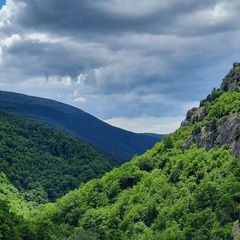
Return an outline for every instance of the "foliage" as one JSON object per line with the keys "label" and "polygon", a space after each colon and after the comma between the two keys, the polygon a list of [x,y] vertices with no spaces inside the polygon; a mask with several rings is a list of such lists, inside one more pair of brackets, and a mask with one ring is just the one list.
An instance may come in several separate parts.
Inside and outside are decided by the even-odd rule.
{"label": "foliage", "polygon": [[[101,179],[92,180],[78,189],[71,192],[52,205],[44,205],[37,218],[50,220],[53,225],[65,224],[81,231],[89,231],[102,239],[219,239],[232,239],[232,223],[239,218],[240,186],[239,180],[240,174],[240,161],[229,154],[228,150],[224,146],[220,149],[213,149],[208,152],[204,149],[193,146],[188,150],[183,152],[175,147],[165,150],[163,141],[141,157],[136,157],[129,163],[123,165],[107,174]],[[140,170],[143,163],[151,159],[150,168]],[[160,148],[161,154],[154,155]],[[72,235],[64,235],[69,238]]]}
{"label": "foliage", "polygon": [[81,183],[101,176],[117,165],[115,158],[100,151],[95,149],[89,145],[59,131],[26,119],[19,116],[0,111],[0,171],[4,172],[15,187],[25,193],[25,198],[29,201],[45,202],[54,200],[62,196],[70,190],[75,189]]}
{"label": "foliage", "polygon": [[25,202],[23,197],[13,185],[9,181],[4,173],[0,173],[0,239],[13,240],[19,240],[24,238],[29,239],[35,239],[30,237],[34,236],[31,223],[27,220],[30,216],[32,210],[33,213],[36,206],[31,205]]}
{"label": "foliage", "polygon": [[220,118],[224,116],[227,116],[233,113],[238,112],[240,111],[240,92],[236,92],[236,91],[234,92],[227,92],[221,95],[216,103],[214,103],[210,110],[209,115],[208,113],[208,118],[214,118],[212,117]]}
{"label": "foliage", "polygon": [[206,104],[207,103],[212,103],[221,96],[224,92],[222,89],[218,89],[214,88],[211,93],[211,94],[208,95],[207,98],[201,101],[200,102],[200,106],[202,106]]}

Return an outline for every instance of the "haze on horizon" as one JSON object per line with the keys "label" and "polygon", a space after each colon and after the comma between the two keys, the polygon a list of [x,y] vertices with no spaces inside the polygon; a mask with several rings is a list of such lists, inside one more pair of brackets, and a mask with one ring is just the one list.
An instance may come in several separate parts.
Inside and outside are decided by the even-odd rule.
{"label": "haze on horizon", "polygon": [[97,1],[77,0],[62,1],[54,0],[49,1],[45,0],[7,0],[6,5],[4,0],[0,2],[3,6],[0,12],[0,90],[13,91],[57,100],[77,107],[113,125],[136,132],[144,132],[167,133],[174,131],[185,117],[187,110],[198,105],[199,101],[207,96],[214,87],[219,88],[222,79],[230,69],[233,62],[239,61],[240,39],[239,13],[240,9],[240,2],[236,0],[214,0],[210,1],[184,0],[120,0],[101,0]]}

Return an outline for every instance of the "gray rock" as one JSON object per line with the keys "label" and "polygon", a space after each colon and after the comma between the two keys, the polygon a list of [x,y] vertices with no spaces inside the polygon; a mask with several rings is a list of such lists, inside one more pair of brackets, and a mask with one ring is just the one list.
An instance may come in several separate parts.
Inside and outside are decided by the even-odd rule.
{"label": "gray rock", "polygon": [[224,90],[225,91],[233,91],[240,90],[240,63],[237,62],[233,64],[233,67],[223,80],[220,88]]}
{"label": "gray rock", "polygon": [[226,144],[228,145],[230,151],[233,156],[240,156],[240,113],[235,113],[228,117],[224,117],[218,120],[217,125],[215,131],[210,131],[206,126],[201,129],[201,132],[195,135],[191,135],[186,142],[186,143],[183,149],[185,150],[189,148],[192,144],[196,144],[199,147],[205,147],[207,151],[208,150],[212,148],[218,148]]}

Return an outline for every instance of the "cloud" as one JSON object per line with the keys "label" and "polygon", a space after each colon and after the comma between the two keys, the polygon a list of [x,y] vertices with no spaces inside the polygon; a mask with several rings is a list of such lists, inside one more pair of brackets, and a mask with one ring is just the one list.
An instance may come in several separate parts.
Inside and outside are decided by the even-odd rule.
{"label": "cloud", "polygon": [[82,97],[77,97],[79,98],[75,98],[74,101],[77,102],[83,103],[87,101],[86,98]]}
{"label": "cloud", "polygon": [[205,97],[213,88],[219,86],[220,82],[231,66],[233,62],[238,61],[239,43],[239,17],[240,4],[238,0],[218,0],[208,1],[170,0],[166,1],[150,0],[114,0],[82,1],[74,0],[68,1],[48,0],[9,0],[0,12],[0,85],[3,90],[14,90],[44,97],[53,98],[76,106],[102,119],[137,119],[145,116],[158,119],[167,117],[180,118],[185,116],[186,106],[190,106]]}
{"label": "cloud", "polygon": [[134,118],[135,119],[127,118],[116,118],[104,120],[108,123],[114,126],[115,126],[131,131],[138,133],[153,133],[166,134],[170,132],[172,132],[180,126],[179,122],[183,120],[179,117],[175,118],[171,118],[165,117],[160,118],[148,117],[142,116],[144,117]]}

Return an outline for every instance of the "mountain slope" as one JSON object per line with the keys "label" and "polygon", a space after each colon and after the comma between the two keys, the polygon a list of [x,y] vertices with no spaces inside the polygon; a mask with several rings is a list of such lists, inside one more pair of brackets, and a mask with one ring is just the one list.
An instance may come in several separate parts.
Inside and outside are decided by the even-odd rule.
{"label": "mountain slope", "polygon": [[53,127],[58,128],[78,138],[91,144],[96,147],[101,149],[120,158],[123,158],[123,162],[130,159],[135,155],[141,154],[152,147],[159,140],[153,137],[142,134],[138,134],[114,127],[102,121],[79,109],[56,101],[14,93],[2,91],[0,91],[0,109],[10,112],[17,113],[33,119],[47,124]]}
{"label": "mountain slope", "polygon": [[[223,143],[216,143],[217,136],[213,139],[214,129],[224,127],[223,123],[239,113],[239,104],[234,104],[239,101],[238,88],[232,91],[228,91],[231,87],[232,78],[228,83],[228,89],[214,90],[207,98],[206,109],[202,111],[205,100],[200,103],[200,107],[189,111],[181,127],[172,134],[166,136],[150,150],[104,175],[101,179],[94,179],[82,185],[77,189],[70,192],[54,203],[38,206],[34,211],[34,217],[29,216],[28,221],[34,226],[34,230],[31,234],[37,239],[63,239],[136,240],[184,240],[219,239],[228,240],[233,239],[232,227],[239,219],[240,213],[240,167],[239,154],[231,155],[231,146],[238,141],[238,136],[232,137],[236,132],[230,132]],[[203,133],[206,137],[210,136],[214,148],[209,148],[210,145],[203,144],[204,147],[198,147],[198,143],[190,140],[199,133]],[[225,111],[218,111],[219,107]],[[233,229],[236,234],[235,224]],[[239,122],[234,125],[240,126]],[[240,78],[236,81],[240,82]]]}
{"label": "mountain slope", "polygon": [[82,183],[94,178],[99,177],[114,167],[121,163],[115,157],[108,155],[77,139],[60,131],[20,116],[2,111],[0,111],[0,172],[4,172],[12,183],[20,190],[25,192],[25,198],[31,201],[45,202],[49,200],[52,201],[62,196]]}

